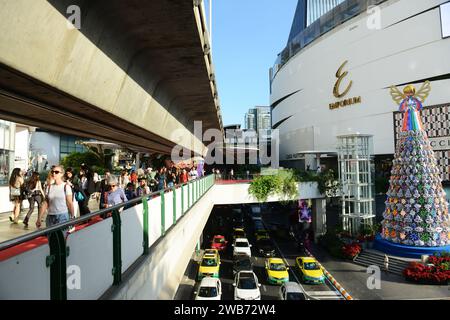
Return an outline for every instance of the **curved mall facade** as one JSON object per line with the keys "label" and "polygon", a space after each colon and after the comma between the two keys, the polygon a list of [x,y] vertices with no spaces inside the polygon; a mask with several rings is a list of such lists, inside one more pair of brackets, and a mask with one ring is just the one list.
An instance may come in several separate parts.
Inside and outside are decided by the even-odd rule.
{"label": "curved mall facade", "polygon": [[[294,54],[295,45],[290,44],[280,55],[284,60],[272,69],[271,88],[272,127],[279,130],[280,160],[284,167],[297,167],[304,152],[336,152],[337,136],[356,133],[373,135],[375,158],[394,155],[397,132],[402,116],[397,113],[398,107],[391,97],[389,88],[394,85],[401,89],[411,82],[418,88],[427,80],[431,81],[432,91],[425,103],[426,108],[422,113],[425,126],[437,156],[444,180],[449,180],[450,129],[450,38],[446,37],[441,15],[447,0],[389,0],[376,2],[380,5],[367,9],[362,6],[355,8],[363,11],[323,32],[326,23],[324,19],[308,27],[297,44],[300,50]],[[347,10],[353,1],[347,1],[335,10]],[[308,43],[304,36],[314,34],[323,34]]]}

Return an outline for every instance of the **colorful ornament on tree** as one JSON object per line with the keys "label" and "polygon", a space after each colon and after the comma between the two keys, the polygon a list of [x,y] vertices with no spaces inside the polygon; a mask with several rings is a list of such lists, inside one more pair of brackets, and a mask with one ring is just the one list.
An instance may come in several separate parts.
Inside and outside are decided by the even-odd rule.
{"label": "colorful ornament on tree", "polygon": [[404,113],[404,118],[391,173],[390,186],[387,194],[386,209],[384,213],[382,238],[393,243],[423,247],[445,246],[450,244],[450,231],[448,206],[443,189],[436,159],[429,140],[423,126],[419,113],[423,108],[423,103],[431,91],[431,85],[427,80],[417,93],[414,86],[408,85],[402,93],[395,87],[391,87],[391,94],[393,98],[400,106],[399,110]]}

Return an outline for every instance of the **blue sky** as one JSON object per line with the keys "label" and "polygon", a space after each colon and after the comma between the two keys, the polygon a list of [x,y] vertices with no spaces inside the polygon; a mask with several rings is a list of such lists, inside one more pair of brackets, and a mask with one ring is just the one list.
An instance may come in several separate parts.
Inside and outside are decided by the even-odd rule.
{"label": "blue sky", "polygon": [[[298,0],[213,0],[213,57],[224,125],[235,124],[244,124],[244,116],[248,109],[257,105],[269,105],[269,68],[272,67],[277,55],[285,47]],[[208,4],[209,0],[205,0],[206,10],[209,14]]]}

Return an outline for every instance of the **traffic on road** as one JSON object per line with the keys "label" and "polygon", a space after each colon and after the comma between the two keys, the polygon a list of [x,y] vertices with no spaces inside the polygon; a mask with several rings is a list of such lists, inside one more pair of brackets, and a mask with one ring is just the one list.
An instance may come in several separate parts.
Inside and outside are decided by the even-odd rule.
{"label": "traffic on road", "polygon": [[287,227],[283,230],[277,219],[276,213],[269,210],[262,213],[259,205],[249,206],[223,206],[215,208],[204,230],[201,257],[198,267],[197,280],[194,290],[194,299],[199,300],[346,300],[329,281],[315,258],[309,256],[303,248],[290,235]]}

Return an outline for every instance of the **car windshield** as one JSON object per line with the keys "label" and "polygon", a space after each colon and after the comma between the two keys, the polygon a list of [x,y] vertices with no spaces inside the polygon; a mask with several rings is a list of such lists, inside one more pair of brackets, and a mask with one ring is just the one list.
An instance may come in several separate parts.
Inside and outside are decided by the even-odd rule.
{"label": "car windshield", "polygon": [[201,287],[199,291],[199,295],[200,297],[209,298],[215,297],[218,295],[216,287]]}
{"label": "car windshield", "polygon": [[245,237],[245,232],[241,231],[235,231],[235,237]]}
{"label": "car windshield", "polygon": [[246,242],[236,242],[236,247],[248,247],[248,243]]}
{"label": "car windshield", "polygon": [[270,269],[276,271],[286,271],[286,268],[284,264],[278,263],[271,263],[270,265]]}
{"label": "car windshield", "polygon": [[245,277],[241,277],[238,284],[238,288],[240,289],[244,289],[249,290],[256,289],[257,287],[256,283],[253,277],[251,276],[247,277],[246,275]]}
{"label": "car windshield", "polygon": [[202,266],[213,267],[213,266],[217,266],[217,263],[216,259],[210,258],[204,258],[202,261]]}
{"label": "car windshield", "polygon": [[291,293],[287,293],[286,298],[286,300],[306,300],[305,295],[302,293],[297,292],[293,292]]}
{"label": "car windshield", "polygon": [[214,241],[214,243],[218,243],[221,244],[225,242],[224,238],[215,238]]}
{"label": "car windshield", "polygon": [[307,270],[320,270],[320,269],[319,265],[315,262],[305,262],[304,265],[304,269]]}

